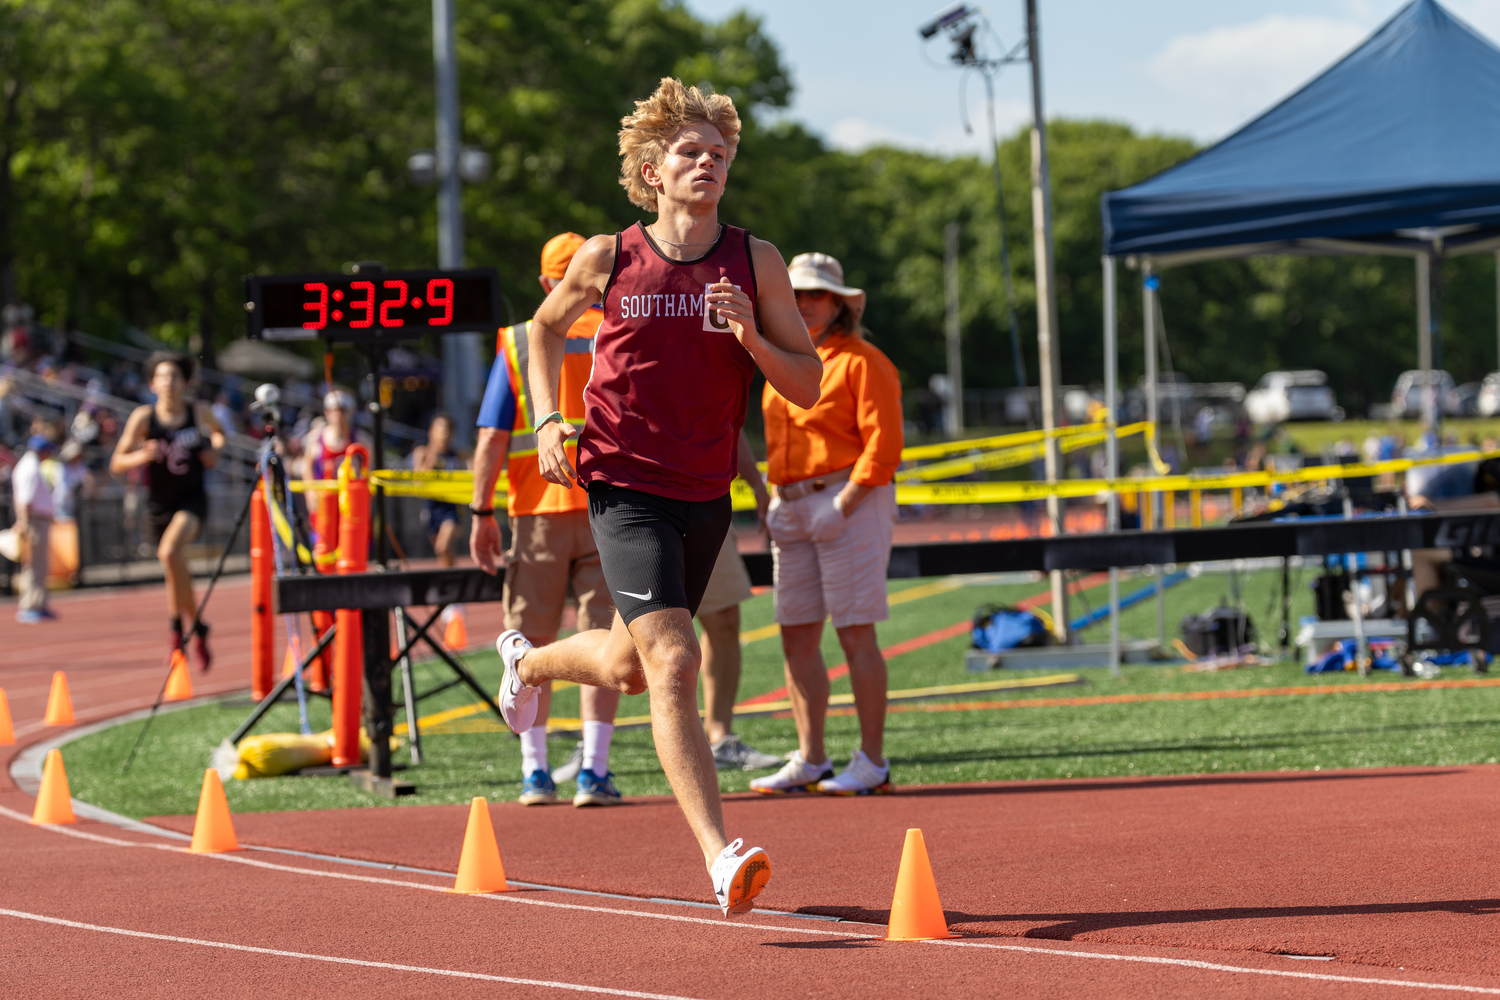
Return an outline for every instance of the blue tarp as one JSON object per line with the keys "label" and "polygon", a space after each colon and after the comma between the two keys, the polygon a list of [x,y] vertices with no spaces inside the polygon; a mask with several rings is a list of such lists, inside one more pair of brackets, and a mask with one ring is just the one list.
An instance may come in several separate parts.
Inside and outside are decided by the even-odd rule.
{"label": "blue tarp", "polygon": [[[1442,235],[1447,253],[1500,247],[1500,49],[1432,0],[1414,0],[1354,51],[1291,96],[1216,145],[1141,184],[1102,196],[1106,254],[1178,255],[1181,260],[1253,253],[1387,253],[1430,249],[1433,235]],[[1439,233],[1401,232],[1437,228]]]}

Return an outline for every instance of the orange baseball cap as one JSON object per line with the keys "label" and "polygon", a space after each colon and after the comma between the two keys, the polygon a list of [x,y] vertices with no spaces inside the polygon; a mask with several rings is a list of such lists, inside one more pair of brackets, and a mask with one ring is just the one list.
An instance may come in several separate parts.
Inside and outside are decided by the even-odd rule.
{"label": "orange baseball cap", "polygon": [[571,232],[567,232],[554,237],[545,244],[541,256],[541,275],[554,279],[561,279],[578,248],[586,242],[584,236]]}

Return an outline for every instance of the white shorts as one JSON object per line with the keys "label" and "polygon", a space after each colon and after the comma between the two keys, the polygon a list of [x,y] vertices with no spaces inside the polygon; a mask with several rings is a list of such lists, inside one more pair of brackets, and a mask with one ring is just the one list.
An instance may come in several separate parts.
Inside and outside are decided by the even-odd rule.
{"label": "white shorts", "polygon": [[897,510],[894,483],[873,489],[847,519],[832,504],[839,490],[832,488],[787,502],[773,496],[767,518],[775,569],[775,615],[778,625],[817,624],[830,617],[835,628],[869,624],[889,619],[886,580]]}

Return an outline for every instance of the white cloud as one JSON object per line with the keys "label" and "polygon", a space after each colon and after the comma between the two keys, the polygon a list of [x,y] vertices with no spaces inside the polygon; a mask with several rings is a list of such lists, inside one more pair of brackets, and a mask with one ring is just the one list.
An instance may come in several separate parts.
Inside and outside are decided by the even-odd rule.
{"label": "white cloud", "polygon": [[1223,135],[1297,89],[1357,45],[1369,33],[1356,21],[1297,15],[1272,14],[1257,21],[1172,37],[1147,66],[1149,75],[1163,91],[1197,106],[1202,129]]}

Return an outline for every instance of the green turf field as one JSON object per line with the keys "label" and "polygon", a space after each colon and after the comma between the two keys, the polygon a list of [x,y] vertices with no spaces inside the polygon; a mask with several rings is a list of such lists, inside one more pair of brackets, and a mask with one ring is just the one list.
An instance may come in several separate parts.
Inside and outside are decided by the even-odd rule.
{"label": "green turf field", "polygon": [[[889,716],[887,749],[898,784],[986,780],[1494,762],[1500,753],[1500,689],[1470,688],[941,712],[897,712]],[[129,777],[119,766],[142,724],[123,725],[77,740],[63,749],[74,796],[131,816],[192,812],[211,749],[234,729],[250,708],[244,699],[159,715]],[[423,737],[428,762],[405,773],[420,791],[401,803],[463,802],[475,795],[510,800],[520,792],[519,743],[480,714],[435,727]],[[1176,666],[1128,666],[1119,680],[1102,669],[1084,669],[1073,686],[956,696],[925,704],[1314,685],[1362,685],[1400,680],[1393,675],[1304,675],[1296,662],[1213,673],[1189,673]],[[966,620],[981,602],[1012,602],[1044,590],[1043,581],[1010,585],[973,585],[893,605],[891,620],[878,628],[883,647]],[[353,790],[343,779],[287,777],[227,782],[230,806],[237,812],[390,804]],[[967,637],[959,636],[889,660],[891,690],[1005,678],[1018,672],[966,673],[961,662]],[[617,730],[611,760],[625,796],[669,792],[654,755],[649,727]],[[1176,635],[1179,619],[1232,595],[1228,575],[1206,574],[1167,593],[1168,636]],[[741,699],[784,684],[777,638],[746,644]],[[758,716],[741,718],[735,729],[752,746],[778,755],[796,747],[792,720]],[[1274,605],[1279,574],[1267,570],[1239,582],[1247,608],[1261,632],[1275,633]],[[829,719],[829,750],[841,766],[857,741],[856,719],[839,715]],[[1154,637],[1157,611],[1149,600],[1121,616],[1126,636]],[[772,597],[766,594],[743,605],[743,630],[753,630],[772,621]],[[423,716],[473,703],[472,695],[455,688],[422,704]],[[295,705],[283,704],[270,713],[258,732],[297,730]],[[487,651],[466,658],[487,685],[499,684],[498,657]],[[556,693],[553,716],[577,716],[577,690]],[[553,766],[567,758],[575,739],[559,734],[550,742]],[[745,790],[752,773],[720,772],[724,791]],[[646,696],[622,699],[621,718],[647,714]],[[317,730],[329,726],[327,701],[313,700],[313,725]],[[824,643],[829,666],[843,661],[830,631]],[[443,677],[434,666],[418,666],[425,688]],[[1304,578],[1293,615],[1311,612]],[[892,581],[892,596],[933,581]],[[1086,592],[1092,605],[1106,599],[1104,587]],[[1473,678],[1472,670],[1449,669],[1444,678]],[[1103,624],[1086,635],[1096,642],[1107,638]],[[833,684],[835,694],[850,690],[845,678]],[[1127,593],[1142,581],[1126,580]]]}

